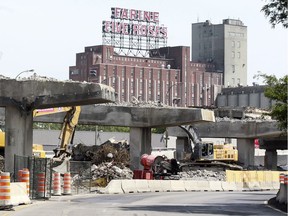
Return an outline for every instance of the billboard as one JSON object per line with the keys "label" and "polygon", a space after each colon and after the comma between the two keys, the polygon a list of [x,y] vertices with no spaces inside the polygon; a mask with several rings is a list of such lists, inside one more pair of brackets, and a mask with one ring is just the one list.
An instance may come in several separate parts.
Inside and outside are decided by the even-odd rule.
{"label": "billboard", "polygon": [[161,47],[167,46],[167,29],[164,25],[160,25],[159,20],[159,12],[146,11],[140,10],[122,8],[112,7],[111,10],[111,20],[102,22],[102,33],[103,45],[110,45],[119,50],[118,54],[132,54],[136,55],[141,54],[144,56],[148,54],[150,49],[155,49]]}

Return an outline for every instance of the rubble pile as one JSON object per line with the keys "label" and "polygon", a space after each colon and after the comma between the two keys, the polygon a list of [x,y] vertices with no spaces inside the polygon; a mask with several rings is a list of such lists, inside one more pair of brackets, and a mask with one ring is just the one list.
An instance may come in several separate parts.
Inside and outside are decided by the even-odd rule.
{"label": "rubble pile", "polygon": [[132,100],[129,102],[124,102],[118,103],[120,102],[115,103],[111,103],[101,104],[101,106],[111,106],[111,105],[115,106],[119,106],[136,107],[159,107],[172,108],[172,107],[159,101],[145,101],[139,100],[133,96],[132,95]]}
{"label": "rubble pile", "polygon": [[98,166],[94,164],[91,168],[92,174],[92,180],[95,180],[101,178],[107,178],[107,180],[116,179],[132,179],[133,177],[133,171],[125,166],[124,164],[117,164],[117,166],[112,162],[105,162],[107,163],[102,163],[98,165]]}
{"label": "rubble pile", "polygon": [[129,164],[129,146],[126,140],[122,141],[115,141],[114,139],[110,139],[99,146],[92,145],[94,146],[87,146],[83,144],[79,144],[73,147],[72,150],[72,160],[75,161],[91,161],[92,163],[93,164],[98,165],[103,162],[113,162],[113,164],[122,166],[120,165],[128,166]]}
{"label": "rubble pile", "polygon": [[202,169],[200,170],[192,170],[185,172],[180,172],[178,173],[179,177],[179,179],[184,180],[199,180],[216,181],[225,181],[226,179],[226,175],[225,171],[215,171]]}

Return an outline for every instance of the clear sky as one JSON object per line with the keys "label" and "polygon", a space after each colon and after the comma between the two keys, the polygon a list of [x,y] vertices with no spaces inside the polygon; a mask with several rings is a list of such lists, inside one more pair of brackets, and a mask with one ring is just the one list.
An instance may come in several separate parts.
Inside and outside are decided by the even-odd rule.
{"label": "clear sky", "polygon": [[[274,30],[260,10],[266,1],[259,0],[153,0],[67,0],[0,0],[0,74],[13,78],[22,71],[32,69],[39,75],[64,80],[68,79],[69,66],[75,65],[76,53],[83,52],[85,46],[100,45],[102,41],[102,20],[110,20],[111,12],[111,7],[119,7],[159,12],[159,22],[168,28],[168,46],[191,46],[191,23],[202,22],[208,19],[214,24],[219,24],[226,18],[240,19],[247,26],[248,32],[248,84],[253,83],[253,75],[260,71],[269,74],[274,74],[278,77],[284,76],[288,70],[288,30],[279,25]],[[22,76],[29,76],[28,72]]]}

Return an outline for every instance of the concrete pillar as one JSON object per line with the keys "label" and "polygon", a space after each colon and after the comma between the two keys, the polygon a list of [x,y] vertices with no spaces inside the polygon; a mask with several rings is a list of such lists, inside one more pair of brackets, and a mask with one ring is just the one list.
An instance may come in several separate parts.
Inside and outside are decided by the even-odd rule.
{"label": "concrete pillar", "polygon": [[277,153],[276,149],[266,149],[265,153],[264,164],[265,168],[269,170],[277,170]]}
{"label": "concrete pillar", "polygon": [[32,156],[33,129],[33,120],[32,111],[28,115],[19,111],[16,106],[7,106],[5,110],[5,171],[12,173],[14,172],[14,155],[27,156]]}
{"label": "concrete pillar", "polygon": [[237,139],[237,140],[238,158],[240,163],[241,163],[245,166],[243,167],[254,166],[255,149],[254,144],[254,139]]}
{"label": "concrete pillar", "polygon": [[183,155],[185,147],[183,146],[185,146],[184,141],[184,139],[182,138],[177,137],[176,144],[176,160],[178,160],[178,161],[183,159],[184,157],[184,155]]}
{"label": "concrete pillar", "polygon": [[140,163],[140,158],[142,154],[151,154],[152,147],[151,146],[151,128],[137,128],[133,127],[135,128],[130,128],[130,167],[132,170],[139,169],[143,169],[143,167]]}
{"label": "concrete pillar", "polygon": [[188,138],[186,137],[177,137],[176,144],[176,159],[178,160],[189,159],[191,156],[192,151],[192,147],[190,142]]}

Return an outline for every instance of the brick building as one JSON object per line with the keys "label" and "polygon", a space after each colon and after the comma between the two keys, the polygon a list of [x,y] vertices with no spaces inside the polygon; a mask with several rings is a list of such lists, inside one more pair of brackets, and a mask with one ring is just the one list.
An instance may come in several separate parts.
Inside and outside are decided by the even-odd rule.
{"label": "brick building", "polygon": [[223,73],[216,72],[215,65],[210,63],[198,63],[190,61],[190,47],[179,46],[177,47],[164,47],[157,49],[150,50],[149,57],[140,57],[119,55],[114,52],[114,47],[106,45],[93,46],[85,47],[85,51],[76,54],[76,66],[69,66],[69,78],[76,81],[84,81],[95,82],[105,84],[113,87],[118,95],[117,102],[129,102],[134,98],[145,101],[157,101],[174,106],[180,106],[184,107],[191,106],[208,106],[213,105],[217,95],[221,90],[223,83]]}

